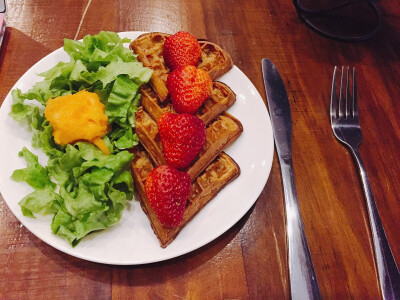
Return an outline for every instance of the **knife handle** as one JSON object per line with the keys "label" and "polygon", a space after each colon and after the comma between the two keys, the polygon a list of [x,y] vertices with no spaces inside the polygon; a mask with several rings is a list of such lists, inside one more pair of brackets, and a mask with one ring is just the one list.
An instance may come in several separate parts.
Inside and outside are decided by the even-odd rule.
{"label": "knife handle", "polygon": [[289,273],[290,281],[291,298],[294,300],[299,299],[321,299],[319,288],[309,249],[300,212],[298,199],[296,190],[292,163],[291,159],[280,160],[280,162],[285,198],[287,236],[288,248]]}

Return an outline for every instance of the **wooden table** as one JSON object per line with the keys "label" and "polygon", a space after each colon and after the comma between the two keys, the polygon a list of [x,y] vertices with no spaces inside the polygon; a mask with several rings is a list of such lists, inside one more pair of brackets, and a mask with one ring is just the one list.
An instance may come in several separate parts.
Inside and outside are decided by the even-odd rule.
{"label": "wooden table", "polygon": [[[360,115],[364,137],[361,149],[382,220],[396,260],[400,264],[400,104],[400,4],[396,1],[383,1],[378,5],[383,9],[384,26],[380,34],[368,41],[357,43],[346,43],[326,39],[314,33],[299,20],[291,1],[263,0],[236,1],[220,0],[186,1],[182,0],[120,1],[93,0],[83,16],[88,1],[8,0],[7,28],[0,57],[0,104],[21,75],[40,59],[63,45],[63,38],[81,38],[87,34],[97,34],[100,30],[123,31],[157,31],[173,33],[183,29],[200,38],[206,38],[222,46],[230,52],[236,65],[248,76],[265,100],[260,63],[262,57],[269,57],[275,62],[285,82],[292,110],[294,167],[299,198],[307,236],[322,295],[325,299],[376,299],[380,298],[365,204],[359,178],[349,152],[335,139],[331,131],[329,119],[329,93],[334,65],[348,65],[357,67],[358,75]],[[270,177],[254,207],[234,226],[219,238],[202,248],[181,257],[155,264],[139,266],[111,266],[88,262],[72,257],[52,248],[34,236],[18,222],[0,195],[0,299],[31,299],[35,298],[58,299],[144,299],[190,298],[209,299],[275,299],[289,298],[289,289],[283,193],[279,166],[275,155]]]}

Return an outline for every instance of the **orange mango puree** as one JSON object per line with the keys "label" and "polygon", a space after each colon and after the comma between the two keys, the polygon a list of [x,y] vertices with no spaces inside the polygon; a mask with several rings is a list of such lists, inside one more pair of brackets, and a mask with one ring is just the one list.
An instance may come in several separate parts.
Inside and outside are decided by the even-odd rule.
{"label": "orange mango puree", "polygon": [[56,143],[60,145],[70,144],[80,140],[91,142],[106,154],[110,154],[109,149],[101,138],[108,132],[108,119],[105,113],[105,106],[100,100],[97,94],[89,92],[83,90],[73,95],[62,96],[49,100],[46,105],[45,112],[45,118],[49,121],[53,128],[53,136]]}

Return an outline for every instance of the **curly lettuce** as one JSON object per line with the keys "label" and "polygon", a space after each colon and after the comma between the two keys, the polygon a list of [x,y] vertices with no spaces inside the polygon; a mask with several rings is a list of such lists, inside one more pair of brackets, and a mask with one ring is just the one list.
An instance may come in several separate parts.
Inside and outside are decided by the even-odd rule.
{"label": "curly lettuce", "polygon": [[[53,233],[65,239],[74,247],[90,232],[108,228],[120,220],[127,201],[133,197],[133,182],[130,167],[133,156],[128,150],[138,143],[138,139],[133,130],[135,124],[134,115],[140,102],[139,87],[150,80],[152,71],[141,64],[131,50],[123,46],[131,41],[125,38],[121,39],[116,33],[102,31],[97,35],[84,37],[83,41],[64,39],[64,50],[70,57],[70,62],[60,62],[49,70],[40,74],[44,78],[25,93],[18,89],[12,91],[13,102],[10,114],[16,121],[27,121],[32,131],[32,146],[41,149],[48,157],[47,166],[40,166],[37,156],[24,147],[19,154],[27,162],[27,168],[13,171],[12,180],[27,182],[34,190],[19,202],[23,215],[34,218],[37,213],[53,214],[51,229]],[[95,146],[86,142],[78,142],[73,145],[60,146],[55,143],[52,134],[52,127],[43,114],[43,108],[49,99],[64,95],[73,94],[81,90],[86,90],[97,93],[104,104],[111,130],[103,139],[112,155],[105,155]]]}

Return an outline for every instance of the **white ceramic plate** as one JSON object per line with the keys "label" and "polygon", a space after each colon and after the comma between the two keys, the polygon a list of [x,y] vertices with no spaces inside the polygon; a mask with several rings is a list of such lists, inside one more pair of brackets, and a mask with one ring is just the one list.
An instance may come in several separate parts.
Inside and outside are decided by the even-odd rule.
{"label": "white ceramic plate", "polygon": [[[73,256],[90,261],[108,264],[125,265],[145,264],[170,259],[187,253],[199,248],[217,238],[240,220],[256,201],[265,185],[271,169],[274,145],[269,115],[260,94],[248,78],[235,66],[219,80],[227,84],[237,94],[237,101],[228,111],[241,121],[244,129],[243,133],[226,151],[241,167],[241,175],[226,187],[189,223],[166,249],[161,248],[147,218],[136,199],[130,202],[119,223],[103,231],[86,236],[74,249],[64,240],[52,234],[50,228],[51,216],[39,216],[35,219],[24,217],[17,202],[33,190],[25,183],[15,182],[9,178],[14,170],[27,167],[25,161],[18,157],[18,152],[25,146],[38,156],[40,164],[45,165],[48,159],[41,151],[31,146],[31,134],[27,126],[16,122],[8,115],[12,102],[11,93],[8,94],[0,109],[0,192],[11,210],[24,226],[40,239],[57,249]],[[24,92],[42,79],[37,74],[50,68],[60,61],[69,61],[68,55],[60,48],[38,62],[22,76],[12,89],[19,88]],[[119,36],[134,39],[142,32],[122,32]]]}

